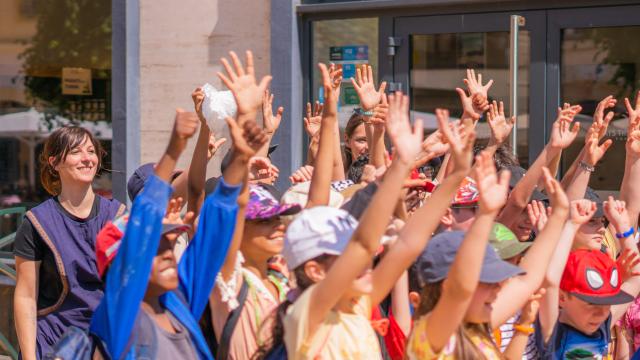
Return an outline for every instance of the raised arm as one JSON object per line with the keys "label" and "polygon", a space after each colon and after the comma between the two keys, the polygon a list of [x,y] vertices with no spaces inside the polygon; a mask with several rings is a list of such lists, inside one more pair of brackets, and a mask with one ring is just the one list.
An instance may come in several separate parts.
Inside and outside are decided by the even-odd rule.
{"label": "raised arm", "polygon": [[562,230],[559,241],[547,269],[543,286],[546,290],[546,295],[542,298],[539,314],[539,318],[542,334],[545,344],[552,334],[558,319],[559,313],[559,289],[560,283],[569,254],[572,248],[575,235],[579,227],[590,220],[596,210],[596,203],[583,199],[571,202],[571,215],[569,220],[565,224]]}
{"label": "raised arm", "polygon": [[396,156],[363,216],[348,245],[332,266],[324,279],[313,289],[314,293],[309,304],[309,324],[310,334],[314,331],[330,310],[338,303],[344,292],[369,264],[379,246],[381,237],[385,232],[390,218],[394,210],[394,206],[388,206],[396,202],[401,192],[404,180],[408,173],[413,160],[419,151],[423,135],[422,121],[417,120],[412,130],[408,120],[408,97],[399,93],[389,96],[390,108],[390,114],[386,130],[396,146]]}
{"label": "raised arm", "polygon": [[478,285],[485,251],[487,247],[489,235],[496,215],[505,202],[508,190],[510,172],[503,172],[498,176],[492,159],[489,153],[484,152],[476,157],[476,165],[474,169],[474,177],[478,179],[479,202],[480,206],[475,220],[466,234],[447,276],[442,285],[442,294],[433,310],[428,314],[429,318],[424,333],[435,354],[441,351],[459,327],[463,320]]}
{"label": "raised arm", "polygon": [[567,195],[570,200],[574,200],[583,198],[587,189],[590,177],[596,166],[613,142],[610,138],[600,145],[597,129],[592,126],[588,133],[585,148],[585,153],[583,159],[575,170],[573,179],[569,184],[567,188]]}
{"label": "raised arm", "polygon": [[195,109],[200,121],[200,131],[196,143],[188,173],[187,200],[187,210],[193,212],[195,216],[198,216],[201,207],[204,200],[204,190],[206,178],[206,169],[208,162],[222,145],[226,142],[225,138],[217,140],[210,130],[202,113],[202,104],[204,100],[204,93],[201,88],[196,88],[192,94]]}
{"label": "raised arm", "polygon": [[372,67],[369,65],[364,65],[363,67],[356,70],[356,78],[350,78],[359,98],[361,107],[364,111],[374,113],[370,117],[373,121],[373,131],[370,140],[370,163],[377,168],[385,165],[384,136],[384,120],[381,125],[374,115],[378,112],[378,118],[383,119],[384,113],[384,109],[377,106],[381,103],[387,104],[385,95],[386,83],[384,80],[376,91]]}
{"label": "raised arm", "polygon": [[[626,256],[633,255],[638,256],[638,248],[635,239],[635,233],[627,233],[631,229],[629,215],[624,201],[616,200],[609,196],[608,201],[604,201],[603,208],[606,216],[611,222],[618,234],[626,233],[628,235],[620,240],[622,247],[621,252]],[[637,263],[629,269],[631,273],[628,279],[621,277],[623,282],[621,289],[636,298],[640,292],[640,267]],[[611,306],[612,318],[612,323],[614,323],[623,316],[630,304],[622,304]],[[618,262],[619,268],[622,268]]]}
{"label": "raised arm", "polygon": [[226,59],[220,59],[226,69],[227,75],[221,73],[217,74],[233,94],[239,109],[237,120],[226,118],[233,141],[232,150],[232,159],[223,176],[226,183],[234,185],[244,183],[245,189],[239,199],[239,211],[235,218],[236,228],[226,257],[220,271],[224,279],[228,280],[234,270],[242,236],[242,230],[244,226],[244,216],[243,212],[246,206],[247,199],[246,184],[248,177],[248,169],[249,161],[264,144],[267,140],[267,135],[258,128],[255,121],[258,109],[262,104],[263,99],[270,76],[265,76],[258,85],[255,75],[252,52],[247,51],[247,64],[246,68],[232,51],[230,55],[234,64],[234,68],[231,67]]}
{"label": "raised arm", "polygon": [[411,218],[403,229],[398,240],[391,248],[373,272],[373,281],[374,287],[371,297],[374,305],[383,300],[399,277],[421,253],[427,244],[449,205],[458,187],[470,169],[475,132],[471,130],[466,137],[462,137],[455,128],[450,128],[443,118],[439,118],[439,124],[440,130],[451,148],[454,170],[436,189],[426,202]]}
{"label": "raised arm", "polygon": [[376,169],[381,167],[386,166],[386,160],[387,156],[385,143],[384,139],[385,135],[385,125],[388,114],[388,102],[386,94],[383,93],[381,102],[375,106],[373,117],[369,118],[373,128],[371,145],[370,148],[370,164],[374,166]]}
{"label": "raised arm", "polygon": [[[309,138],[309,144],[307,158],[307,165],[311,166],[314,164],[318,149],[318,144],[319,132],[322,120],[323,106],[319,101],[316,101],[314,106],[312,107],[311,103],[307,103],[306,108],[306,116],[303,118],[306,132]],[[338,149],[340,146],[338,141],[338,143]],[[344,169],[342,171],[344,175]]]}
{"label": "raised arm", "polygon": [[223,265],[230,261],[235,261],[238,243],[232,244],[237,248],[231,249],[232,255],[228,251],[231,247],[238,210],[237,199],[247,175],[249,159],[267,142],[268,136],[258,126],[255,121],[246,121],[241,128],[232,118],[226,118],[233,141],[233,150],[232,160],[214,192],[206,198],[201,214],[196,234],[184,254],[179,265],[180,288],[190,304],[190,308],[195,318],[199,318],[205,308],[217,274]]}
{"label": "raised arm", "polygon": [[256,156],[267,157],[272,138],[279,127],[281,122],[284,108],[279,106],[274,116],[273,111],[273,105],[274,95],[270,93],[269,89],[265,89],[262,102],[263,122],[263,128],[268,138],[268,140],[257,153]]}
{"label": "raised arm", "polygon": [[625,166],[625,170],[620,192],[620,199],[626,202],[631,224],[636,228],[638,224],[638,217],[640,214],[640,188],[636,185],[640,183],[640,90],[636,96],[635,107],[632,107],[629,99],[625,98],[625,104],[627,109],[629,120],[627,136]]}
{"label": "raised arm", "polygon": [[543,174],[542,169],[550,164],[556,156],[558,156],[562,150],[568,147],[576,138],[578,134],[580,125],[577,123],[571,124],[575,116],[582,109],[578,106],[574,106],[563,109],[558,108],[558,117],[553,125],[549,143],[545,147],[522,179],[516,185],[510,194],[506,205],[497,220],[508,227],[511,227],[521,213],[526,207],[533,192],[537,186],[540,178]]}
{"label": "raised arm", "polygon": [[504,110],[504,104],[501,100],[499,103],[494,100],[490,105],[489,110],[487,113],[487,122],[489,125],[491,132],[491,136],[488,144],[485,149],[493,156],[497,150],[499,146],[507,140],[511,134],[517,118],[514,116],[508,119],[505,117]]}
{"label": "raised arm", "polygon": [[494,309],[491,316],[491,327],[496,328],[504,323],[523,306],[531,295],[539,289],[544,279],[549,262],[560,237],[561,232],[569,212],[569,202],[558,181],[553,178],[547,168],[543,168],[546,190],[551,202],[552,212],[547,223],[542,231],[538,235],[519,265],[527,274],[512,278],[502,287],[494,304]]}
{"label": "raised arm", "polygon": [[324,89],[324,104],[320,130],[318,152],[315,160],[313,173],[309,191],[308,201],[306,207],[323,206],[329,204],[330,189],[330,185],[332,178],[332,171],[334,167],[335,153],[334,144],[336,140],[337,122],[337,110],[340,82],[331,78],[329,71],[325,64],[318,64],[322,76]]}
{"label": "raised arm", "polygon": [[94,313],[91,325],[91,332],[99,336],[104,342],[110,355],[114,358],[121,358],[129,340],[140,304],[146,291],[153,260],[160,242],[163,217],[172,191],[169,181],[177,160],[183,151],[189,138],[194,135],[198,125],[197,114],[177,111],[174,127],[168,147],[155,169],[155,176],[150,177],[140,195],[134,201],[127,226],[116,256],[107,273],[104,297]]}

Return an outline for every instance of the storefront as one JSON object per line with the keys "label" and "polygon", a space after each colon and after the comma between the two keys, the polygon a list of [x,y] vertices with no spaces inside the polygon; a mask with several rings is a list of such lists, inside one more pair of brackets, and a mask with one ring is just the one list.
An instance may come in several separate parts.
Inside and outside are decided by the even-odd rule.
{"label": "storefront", "polygon": [[[596,105],[604,97],[611,94],[619,100],[615,110],[616,115],[606,135],[615,142],[592,177],[591,186],[599,190],[612,191],[618,190],[624,169],[624,151],[627,121],[623,98],[634,96],[640,85],[640,3],[629,1],[503,1],[469,0],[447,1],[430,0],[360,1],[335,1],[305,0],[295,8],[295,22],[292,26],[300,36],[300,63],[303,76],[299,83],[304,99],[317,99],[319,94],[319,76],[314,63],[334,61],[343,64],[345,72],[350,72],[361,63],[371,63],[379,78],[388,81],[392,89],[400,89],[410,94],[412,116],[423,118],[429,128],[436,128],[433,113],[435,107],[448,107],[454,116],[462,113],[454,89],[463,85],[462,80],[466,67],[474,68],[495,81],[490,96],[509,104],[510,24],[511,15],[519,15],[525,19],[518,36],[518,70],[517,155],[524,167],[528,165],[543,148],[550,127],[562,102],[582,105],[580,138],[563,154],[562,167],[567,168],[581,148]],[[357,102],[353,97],[351,85],[347,82],[343,87],[341,103],[341,123],[345,122]],[[479,139],[487,138],[489,134],[485,123],[479,123]],[[288,54],[274,53],[272,45],[272,63],[280,61],[279,57],[291,59]],[[272,26],[272,44],[277,30]],[[287,15],[274,15],[281,19]]]}

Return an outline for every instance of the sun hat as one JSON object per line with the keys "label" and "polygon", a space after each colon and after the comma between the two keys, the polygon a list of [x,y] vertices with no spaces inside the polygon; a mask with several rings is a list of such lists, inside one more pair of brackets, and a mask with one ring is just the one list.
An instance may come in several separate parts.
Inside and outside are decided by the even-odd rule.
{"label": "sun hat", "polygon": [[511,230],[502,224],[495,222],[489,236],[489,242],[497,252],[502,260],[507,260],[525,252],[532,244],[532,242],[521,242]]}
{"label": "sun hat", "polygon": [[249,187],[249,201],[246,208],[245,218],[248,220],[265,220],[280,216],[294,215],[301,211],[301,206],[298,204],[281,204],[270,192],[260,185],[250,184]]}
{"label": "sun hat", "polygon": [[[311,182],[307,181],[293,185],[283,194],[281,199],[281,203],[286,204],[298,204],[303,207],[307,204]],[[333,189],[330,189],[329,198],[329,206],[333,207],[338,208],[342,205],[344,201],[344,197],[338,192]]]}
{"label": "sun hat", "polygon": [[[108,223],[100,230],[96,237],[96,260],[99,274],[101,278],[108,267],[116,256],[118,250],[128,222],[129,214],[126,213]],[[188,230],[192,227],[187,224],[168,223],[162,225],[162,230],[161,235],[173,232],[183,232]]]}
{"label": "sun hat", "polygon": [[285,234],[283,255],[290,269],[294,269],[307,261],[324,254],[333,255],[340,255],[348,244],[358,224],[356,220],[344,210],[326,206],[318,206],[302,211],[289,225]]}
{"label": "sun hat", "polygon": [[621,290],[621,280],[617,265],[608,255],[599,250],[582,249],[573,251],[569,255],[560,284],[560,289],[569,293],[588,303],[598,305],[614,305],[628,303],[634,301],[634,297],[627,293]]}
{"label": "sun hat", "polygon": [[[420,280],[428,284],[436,283],[445,279],[463,241],[465,233],[461,231],[445,231],[433,237],[417,261],[417,269],[419,273]],[[501,259],[491,245],[487,244],[479,280],[482,283],[492,284],[499,283],[505,280],[518,275],[525,274],[524,270]]]}

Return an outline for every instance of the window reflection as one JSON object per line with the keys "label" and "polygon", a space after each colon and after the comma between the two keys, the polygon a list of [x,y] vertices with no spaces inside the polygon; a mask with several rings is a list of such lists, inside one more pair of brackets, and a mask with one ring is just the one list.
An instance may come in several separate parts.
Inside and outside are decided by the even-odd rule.
{"label": "window reflection", "polygon": [[562,101],[581,105],[583,109],[576,119],[581,122],[581,131],[579,137],[573,145],[565,151],[562,161],[563,168],[568,169],[583,147],[585,134],[592,122],[592,116],[599,101],[609,95],[613,95],[618,101],[614,110],[616,114],[607,132],[607,137],[614,140],[612,147],[607,152],[591,177],[590,186],[596,189],[615,191],[619,189],[624,171],[625,147],[628,121],[623,101],[624,97],[632,97],[639,84],[640,49],[622,39],[640,39],[640,26],[612,27],[580,29],[565,29],[562,34],[561,57],[562,61],[561,74],[561,97]]}
{"label": "window reflection", "polygon": [[[80,124],[92,130],[109,150],[111,143],[111,0],[90,1],[70,0],[4,0],[0,5],[0,208],[23,203],[35,203],[47,196],[39,184],[37,158],[44,139],[52,129],[70,123]],[[111,182],[109,173],[104,173],[96,180],[95,187],[98,193],[110,196]],[[110,169],[110,158],[106,158],[105,167]]]}

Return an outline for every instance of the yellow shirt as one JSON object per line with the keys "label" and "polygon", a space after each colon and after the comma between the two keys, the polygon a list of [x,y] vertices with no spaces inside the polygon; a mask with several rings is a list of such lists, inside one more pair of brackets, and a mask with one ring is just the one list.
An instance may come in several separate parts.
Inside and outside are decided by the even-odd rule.
{"label": "yellow shirt", "polygon": [[[406,355],[411,360],[431,360],[435,359],[440,360],[454,360],[457,358],[454,355],[456,344],[456,335],[454,334],[450,337],[446,346],[438,353],[434,353],[427,338],[426,327],[428,316],[423,316],[414,323],[414,327],[407,344]],[[501,359],[500,354],[497,353],[495,346],[486,339],[476,335],[471,337],[471,340],[477,348],[484,356],[488,360],[497,360]]]}
{"label": "yellow shirt", "polygon": [[371,315],[371,299],[367,296],[363,296],[355,307],[356,313],[344,313],[331,310],[312,337],[308,335],[308,316],[309,302],[315,289],[315,285],[306,290],[287,310],[287,314],[284,318],[285,342],[289,360],[314,359],[334,359],[338,360],[357,359],[365,359],[370,360],[381,359],[381,353],[376,335],[369,322]]}

